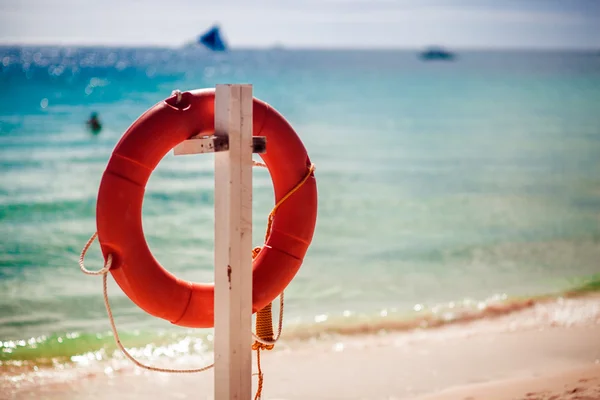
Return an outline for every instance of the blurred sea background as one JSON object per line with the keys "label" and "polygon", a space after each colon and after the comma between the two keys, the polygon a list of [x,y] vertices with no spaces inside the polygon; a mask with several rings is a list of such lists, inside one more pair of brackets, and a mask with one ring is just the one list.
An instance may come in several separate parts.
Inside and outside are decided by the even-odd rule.
{"label": "blurred sea background", "polygon": [[[114,146],[127,128],[147,109],[171,95],[171,91],[211,87],[218,83],[252,83],[255,96],[277,108],[296,129],[314,162],[319,193],[319,212],[315,237],[303,265],[286,292],[285,339],[317,339],[325,335],[374,333],[451,323],[534,305],[539,299],[556,302],[573,293],[600,290],[600,55],[590,51],[463,51],[454,62],[422,62],[414,51],[386,50],[291,50],[280,48],[212,53],[198,48],[0,47],[0,387],[8,391],[93,371],[109,373],[127,361],[116,351],[102,300],[101,278],[82,275],[77,263],[81,249],[95,229],[95,203],[100,179]],[[156,169],[148,184],[143,209],[143,223],[149,246],[162,265],[182,279],[210,282],[213,278],[213,157],[209,155],[175,157],[170,152]],[[108,293],[125,346],[142,359],[178,365],[183,356],[198,364],[211,354],[212,330],[186,330],[149,316],[132,303],[111,280]],[[274,195],[268,171],[254,170],[254,244],[260,245]],[[97,136],[87,131],[85,123],[91,112],[97,112],[104,128]],[[86,258],[89,268],[101,268],[102,260],[96,243]]]}

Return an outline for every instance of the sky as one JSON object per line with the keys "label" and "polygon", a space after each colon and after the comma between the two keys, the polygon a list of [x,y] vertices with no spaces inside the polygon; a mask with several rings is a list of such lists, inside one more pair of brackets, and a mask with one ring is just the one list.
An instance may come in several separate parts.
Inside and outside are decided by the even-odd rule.
{"label": "sky", "polygon": [[118,45],[135,46],[140,45],[179,46],[195,38],[216,22],[220,25],[225,39],[231,47],[267,47],[275,45],[308,48],[419,48],[431,45],[439,45],[454,48],[530,48],[553,49],[600,49],[600,0],[212,0],[0,0],[0,43],[9,44]]}

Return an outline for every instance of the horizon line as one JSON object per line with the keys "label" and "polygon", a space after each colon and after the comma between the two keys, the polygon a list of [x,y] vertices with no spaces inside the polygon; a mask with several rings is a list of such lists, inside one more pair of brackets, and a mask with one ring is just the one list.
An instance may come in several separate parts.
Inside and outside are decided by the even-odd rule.
{"label": "horizon line", "polygon": [[[550,46],[491,46],[487,47],[477,46],[467,46],[461,45],[457,46],[439,45],[435,44],[419,46],[359,46],[353,47],[344,45],[328,46],[287,45],[276,43],[269,45],[262,45],[230,46],[227,50],[301,50],[324,51],[420,51],[435,47],[448,50],[473,51],[595,51],[600,51],[600,47],[565,47],[558,46],[554,47]],[[34,43],[4,42],[0,41],[0,47],[57,47],[92,48],[155,49],[170,49],[175,50],[189,48],[191,44],[195,44],[195,42],[188,42],[177,45],[154,44],[148,43],[133,44],[129,43],[118,44],[113,43]]]}

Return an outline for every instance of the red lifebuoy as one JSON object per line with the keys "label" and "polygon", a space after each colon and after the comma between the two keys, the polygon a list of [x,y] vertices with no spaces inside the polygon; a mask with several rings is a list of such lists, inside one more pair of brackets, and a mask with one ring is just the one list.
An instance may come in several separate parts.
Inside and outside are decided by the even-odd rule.
{"label": "red lifebuoy", "polygon": [[[134,303],[151,315],[165,319],[179,326],[200,328],[214,326],[214,284],[188,282],[177,278],[162,267],[152,254],[145,239],[142,227],[142,205],[146,184],[152,172],[164,156],[179,143],[197,134],[214,134],[214,88],[182,93],[179,101],[173,96],[157,104],[146,112],[128,129],[115,147],[101,180],[97,201],[97,232],[104,258],[111,254],[113,259],[110,271],[120,287]],[[289,284],[299,269],[314,234],[317,211],[317,191],[315,177],[311,174],[308,180],[281,205],[274,216],[271,233],[262,250],[253,261],[253,313],[259,310],[274,300]],[[267,138],[267,152],[260,155],[268,168],[273,181],[276,203],[306,177],[311,163],[303,144],[293,129],[280,113],[264,102],[253,99],[253,135]]]}

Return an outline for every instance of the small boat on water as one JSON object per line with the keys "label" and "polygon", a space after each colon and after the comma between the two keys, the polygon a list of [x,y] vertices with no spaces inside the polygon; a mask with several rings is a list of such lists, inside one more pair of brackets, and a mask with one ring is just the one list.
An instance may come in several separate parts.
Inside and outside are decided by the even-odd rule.
{"label": "small boat on water", "polygon": [[206,32],[198,37],[197,42],[199,44],[201,44],[213,51],[227,51],[227,46],[221,34],[219,26],[214,25]]}
{"label": "small boat on water", "polygon": [[425,61],[445,60],[446,61],[454,60],[456,56],[452,53],[439,47],[432,47],[420,53],[420,58]]}

